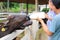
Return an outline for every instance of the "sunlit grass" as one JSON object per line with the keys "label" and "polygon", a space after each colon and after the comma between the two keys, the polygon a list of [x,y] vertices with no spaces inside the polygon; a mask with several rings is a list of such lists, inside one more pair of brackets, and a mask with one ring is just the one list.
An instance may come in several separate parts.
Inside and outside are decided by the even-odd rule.
{"label": "sunlit grass", "polygon": [[0,20],[0,23],[8,21],[6,20]]}

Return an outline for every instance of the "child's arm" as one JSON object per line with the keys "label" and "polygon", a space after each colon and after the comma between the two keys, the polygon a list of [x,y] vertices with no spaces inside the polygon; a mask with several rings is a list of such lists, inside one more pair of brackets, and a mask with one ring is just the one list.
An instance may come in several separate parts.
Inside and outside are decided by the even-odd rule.
{"label": "child's arm", "polygon": [[47,20],[52,20],[52,17],[49,17],[48,14],[45,14],[45,18],[49,19]]}

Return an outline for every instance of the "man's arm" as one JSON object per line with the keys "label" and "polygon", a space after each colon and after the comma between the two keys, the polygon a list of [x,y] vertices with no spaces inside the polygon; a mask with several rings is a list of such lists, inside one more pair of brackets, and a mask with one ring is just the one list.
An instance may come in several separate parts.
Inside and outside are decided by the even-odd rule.
{"label": "man's arm", "polygon": [[45,31],[47,35],[51,36],[53,33],[49,31],[47,26],[42,19],[39,18],[40,23],[41,22],[43,30]]}

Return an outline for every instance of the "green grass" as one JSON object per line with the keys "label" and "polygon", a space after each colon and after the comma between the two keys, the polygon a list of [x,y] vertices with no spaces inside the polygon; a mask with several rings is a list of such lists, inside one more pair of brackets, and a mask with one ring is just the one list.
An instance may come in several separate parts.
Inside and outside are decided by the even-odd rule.
{"label": "green grass", "polygon": [[1,19],[0,22],[3,22]]}
{"label": "green grass", "polygon": [[0,20],[0,23],[8,21],[6,20]]}

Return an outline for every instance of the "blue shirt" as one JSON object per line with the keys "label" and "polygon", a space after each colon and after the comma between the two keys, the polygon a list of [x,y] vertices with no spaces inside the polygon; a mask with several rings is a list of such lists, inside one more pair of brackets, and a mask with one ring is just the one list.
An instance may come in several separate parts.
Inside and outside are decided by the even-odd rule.
{"label": "blue shirt", "polygon": [[51,24],[48,29],[48,30],[54,34],[51,36],[51,40],[60,40],[60,14],[59,14],[55,16],[52,20]]}
{"label": "blue shirt", "polygon": [[[51,10],[47,13],[49,17],[54,18],[54,17],[56,14],[52,11]],[[51,21],[53,20],[48,20],[47,23],[48,28],[50,25],[51,27]]]}
{"label": "blue shirt", "polygon": [[[49,17],[54,18],[56,14],[52,11],[51,10],[47,13]],[[48,28],[50,28],[48,27],[52,25],[51,24],[52,20],[48,20],[47,23]],[[49,35],[48,38],[48,40],[50,40],[51,39]]]}

